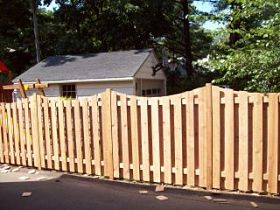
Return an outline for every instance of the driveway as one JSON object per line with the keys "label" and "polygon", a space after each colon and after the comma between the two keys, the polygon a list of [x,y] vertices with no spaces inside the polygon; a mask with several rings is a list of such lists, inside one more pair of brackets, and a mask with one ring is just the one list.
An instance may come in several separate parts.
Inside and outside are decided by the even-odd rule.
{"label": "driveway", "polygon": [[[173,210],[177,209],[192,210],[244,210],[255,209],[254,204],[260,209],[275,210],[280,210],[280,200],[276,199],[247,196],[216,195],[185,190],[171,189],[166,189],[162,192],[154,192],[155,186],[122,183],[107,181],[92,178],[80,177],[53,172],[45,171],[30,173],[30,169],[21,169],[15,172],[0,173],[0,210],[7,210],[72,210],[117,209],[121,210],[126,209],[132,210],[137,209]],[[22,192],[32,192],[31,196],[22,197]],[[30,177],[26,180],[18,179],[23,176]],[[208,200],[205,197],[206,195],[211,196],[212,200]],[[212,199],[218,199],[216,202]]]}

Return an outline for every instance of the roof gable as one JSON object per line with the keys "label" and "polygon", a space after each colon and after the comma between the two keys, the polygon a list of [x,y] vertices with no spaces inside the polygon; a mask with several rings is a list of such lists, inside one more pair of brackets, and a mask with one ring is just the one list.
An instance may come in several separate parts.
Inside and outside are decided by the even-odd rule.
{"label": "roof gable", "polygon": [[121,51],[102,53],[91,54],[77,55],[73,55],[53,56],[49,57],[32,67],[28,70],[14,79],[14,82],[20,79],[24,82],[34,82],[38,78],[42,81],[48,82],[63,81],[80,81],[92,79],[96,80],[133,77],[137,71],[145,61],[151,53],[153,49],[145,49],[141,50],[137,50]]}

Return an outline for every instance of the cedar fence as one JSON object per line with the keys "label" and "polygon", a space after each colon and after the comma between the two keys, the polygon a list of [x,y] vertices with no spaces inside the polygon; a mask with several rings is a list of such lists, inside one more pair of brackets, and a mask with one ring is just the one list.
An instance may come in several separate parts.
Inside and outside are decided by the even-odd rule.
{"label": "cedar fence", "polygon": [[143,97],[129,96],[109,90],[101,94],[83,99],[71,100],[53,99],[37,95],[11,103],[1,103],[0,112],[0,162],[4,163],[64,171],[90,174],[112,178],[170,184],[182,186],[184,185],[215,189],[238,190],[246,192],[253,192],[279,194],[280,181],[279,122],[280,117],[278,93],[264,94],[259,93],[237,92],[230,89],[223,89],[208,84],[195,90],[171,96],[157,97]]}

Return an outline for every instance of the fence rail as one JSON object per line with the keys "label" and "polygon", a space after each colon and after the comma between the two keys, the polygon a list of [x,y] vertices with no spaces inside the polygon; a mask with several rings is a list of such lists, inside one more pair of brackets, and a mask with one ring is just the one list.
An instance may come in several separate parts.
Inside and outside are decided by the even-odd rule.
{"label": "fence rail", "polygon": [[204,87],[176,95],[150,98],[144,97],[129,96],[108,90],[101,94],[87,98],[74,100],[52,99],[36,95],[13,103],[1,103],[0,118],[0,162],[48,169],[91,174],[113,178],[178,185],[184,185],[218,189],[237,190],[248,192],[262,192],[276,194],[280,192],[280,182],[279,121],[280,116],[279,107],[279,93],[266,94],[242,92],[237,92],[230,89],[222,89],[208,84]]}

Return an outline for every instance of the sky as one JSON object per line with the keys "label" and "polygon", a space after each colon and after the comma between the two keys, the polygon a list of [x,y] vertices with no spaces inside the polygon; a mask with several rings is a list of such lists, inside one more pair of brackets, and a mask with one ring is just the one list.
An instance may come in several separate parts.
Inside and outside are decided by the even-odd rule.
{"label": "sky", "polygon": [[[208,2],[194,1],[194,5],[200,10],[204,12],[210,12],[213,8],[211,4],[211,3]],[[220,28],[224,27],[223,26],[223,25],[213,21],[208,20],[210,21],[206,21],[206,23],[202,26],[207,29],[214,30]],[[53,1],[47,9],[54,10],[52,9],[57,8],[57,4],[56,6],[55,1]]]}
{"label": "sky", "polygon": [[[210,12],[213,8],[210,2],[204,2],[198,1],[194,1],[194,4],[200,11],[205,12]],[[212,30],[220,28],[224,27],[223,26],[223,25],[218,23],[214,21],[208,20],[210,21],[206,21],[206,22],[203,26],[204,28]]]}

